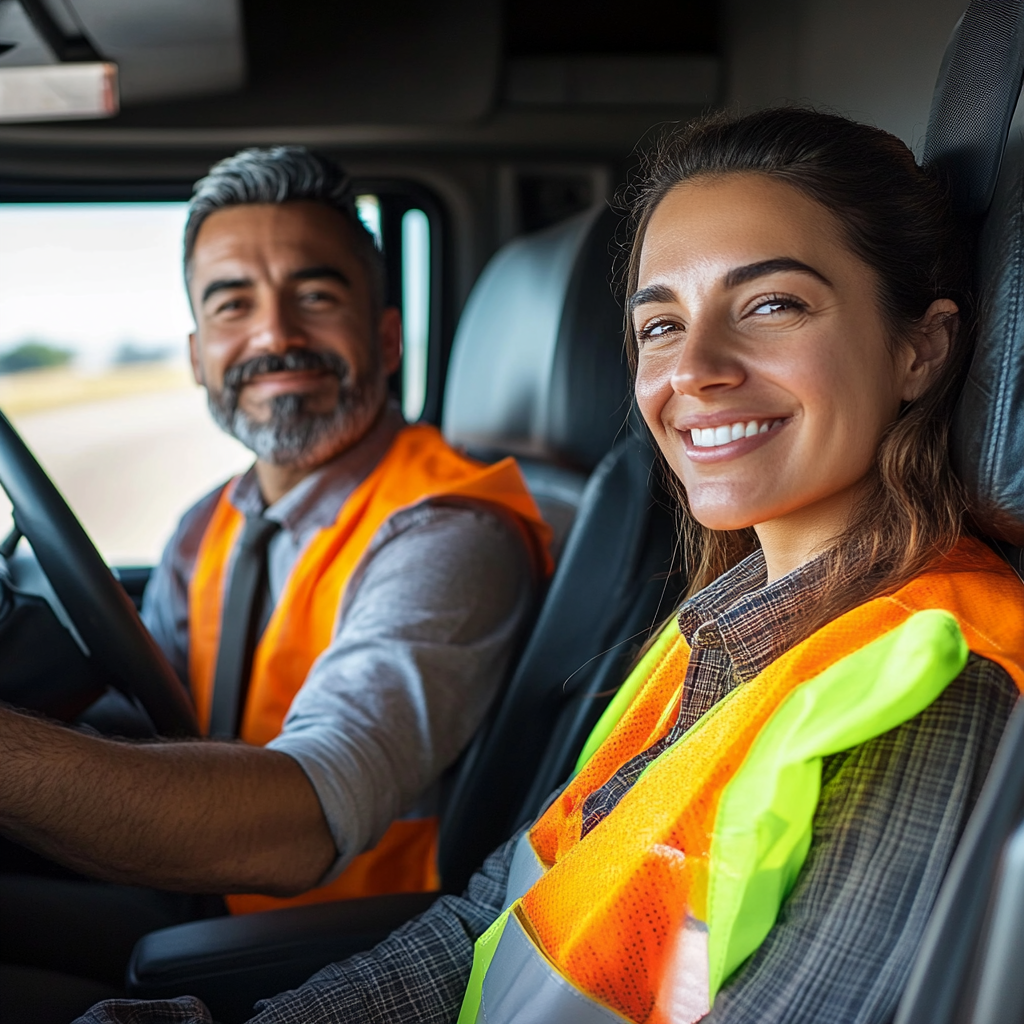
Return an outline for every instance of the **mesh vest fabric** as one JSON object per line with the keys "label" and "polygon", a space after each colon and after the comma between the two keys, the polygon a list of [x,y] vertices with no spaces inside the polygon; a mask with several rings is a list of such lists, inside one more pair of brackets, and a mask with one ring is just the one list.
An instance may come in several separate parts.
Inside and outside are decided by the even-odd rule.
{"label": "mesh vest fabric", "polygon": [[[700,994],[684,979],[704,973],[708,1006],[719,984],[763,939],[806,854],[811,817],[818,798],[812,770],[791,793],[792,801],[813,801],[805,808],[806,832],[789,835],[788,853],[775,876],[761,874],[761,888],[750,891],[722,880],[722,822],[718,818],[722,796],[743,788],[732,786],[770,722],[785,724],[782,708],[800,707],[787,699],[827,679],[831,668],[863,655],[868,646],[902,630],[917,613],[939,608],[969,649],[1000,664],[1024,689],[1024,602],[1018,580],[985,546],[965,540],[942,564],[894,594],[862,605],[818,631],[727,697],[651,765],[611,814],[581,842],[582,802],[626,761],[666,734],[677,709],[688,656],[685,640],[667,631],[627,684],[636,695],[627,706],[609,710],[618,720],[599,723],[607,737],[531,831],[533,849],[548,870],[513,909],[558,973],[595,1001],[634,1021],[696,1020],[702,1015]],[[871,709],[840,707],[817,736],[825,745],[839,723],[841,737],[864,743],[856,716]],[[748,861],[760,843],[775,844],[786,829],[785,813],[773,815],[771,801],[761,822],[767,833],[745,841]],[[954,658],[943,671],[923,670],[921,693],[928,697],[936,680],[947,682],[959,671]],[[941,627],[926,647],[943,647]],[[733,834],[744,814],[730,817]],[[734,833],[731,849],[743,847]]]}
{"label": "mesh vest fabric", "polygon": [[[456,453],[433,426],[419,425],[403,428],[381,461],[345,502],[333,524],[317,533],[299,556],[255,651],[245,706],[241,717],[240,738],[253,745],[264,745],[279,734],[290,706],[316,659],[330,645],[344,588],[383,524],[397,511],[434,498],[461,498],[488,503],[515,514],[531,541],[538,564],[550,571],[549,529],[543,521],[514,461],[509,458],[487,467]],[[437,820],[429,819],[395,821],[375,848],[357,856],[334,882],[289,900],[247,894],[226,897],[231,912],[244,912],[337,899],[409,891],[429,891],[439,887],[436,865]],[[223,489],[202,540],[189,590],[189,680],[203,730],[208,726],[228,563],[245,518],[230,504],[231,483]]]}

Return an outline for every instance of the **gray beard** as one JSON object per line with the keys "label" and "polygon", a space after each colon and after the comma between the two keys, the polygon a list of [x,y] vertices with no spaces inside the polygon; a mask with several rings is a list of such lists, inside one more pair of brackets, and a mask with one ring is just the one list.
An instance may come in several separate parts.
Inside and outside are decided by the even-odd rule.
{"label": "gray beard", "polygon": [[208,406],[215,423],[254,453],[258,459],[269,464],[307,469],[318,465],[356,443],[373,425],[386,398],[386,382],[383,375],[371,370],[363,380],[353,380],[348,373],[340,373],[338,402],[333,409],[325,413],[306,412],[306,395],[276,395],[270,402],[271,414],[266,421],[257,421],[238,407],[239,387],[226,386],[218,393],[207,387]]}

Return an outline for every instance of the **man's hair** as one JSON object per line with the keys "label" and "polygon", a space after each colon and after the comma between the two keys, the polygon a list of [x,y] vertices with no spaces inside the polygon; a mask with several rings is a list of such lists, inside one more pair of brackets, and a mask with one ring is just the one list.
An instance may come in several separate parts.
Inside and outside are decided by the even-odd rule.
{"label": "man's hair", "polygon": [[366,270],[373,311],[378,314],[385,302],[385,276],[384,265],[373,238],[358,216],[350,177],[339,165],[329,158],[300,146],[279,146],[265,149],[251,148],[243,150],[215,164],[206,176],[196,183],[189,205],[184,237],[184,263],[186,282],[190,277],[194,248],[199,231],[206,218],[216,211],[233,206],[255,204],[277,204],[296,201],[307,201],[321,203],[339,212],[349,225],[356,254]]}

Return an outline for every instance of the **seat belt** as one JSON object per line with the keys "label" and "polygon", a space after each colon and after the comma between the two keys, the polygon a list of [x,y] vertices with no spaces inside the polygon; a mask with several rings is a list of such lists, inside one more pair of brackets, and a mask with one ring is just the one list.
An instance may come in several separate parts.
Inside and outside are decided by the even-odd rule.
{"label": "seat belt", "polygon": [[280,523],[262,516],[248,516],[237,546],[226,600],[224,606],[214,680],[209,733],[211,738],[232,739],[237,737],[260,625],[261,601],[257,599],[265,592],[269,582],[267,556],[270,540],[280,527]]}

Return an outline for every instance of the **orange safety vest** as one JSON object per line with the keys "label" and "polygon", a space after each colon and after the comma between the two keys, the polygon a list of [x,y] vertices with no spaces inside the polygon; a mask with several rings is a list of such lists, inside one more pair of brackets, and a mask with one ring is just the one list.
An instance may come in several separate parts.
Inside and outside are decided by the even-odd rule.
{"label": "orange safety vest", "polygon": [[[319,531],[299,556],[254,653],[251,675],[239,733],[244,741],[261,747],[279,734],[292,701],[301,688],[315,659],[330,645],[344,588],[381,526],[397,511],[439,497],[479,500],[511,511],[519,518],[545,571],[550,571],[549,528],[544,522],[515,462],[509,458],[488,467],[455,452],[436,429],[425,424],[402,428],[378,465],[346,500],[333,524]],[[438,819],[396,820],[373,849],[357,855],[335,881],[294,898],[282,899],[258,895],[230,895],[225,898],[233,913],[388,893],[437,890],[440,884],[436,863]],[[191,690],[202,730],[208,730],[229,556],[241,532],[245,517],[230,503],[231,482],[222,491],[200,545],[189,589],[189,666]]]}
{"label": "orange safety vest", "polygon": [[[751,826],[746,803],[737,815],[730,782],[742,773],[749,794],[756,772],[741,769],[768,723],[800,688],[896,633],[927,610],[941,610],[962,648],[961,658],[940,682],[944,686],[958,671],[968,649],[1001,665],[1024,691],[1024,591],[1011,570],[982,543],[966,538],[941,562],[891,595],[869,601],[827,624],[724,699],[649,767],[608,817],[581,839],[584,801],[624,764],[667,735],[678,713],[690,650],[682,636],[666,632],[632,679],[635,695],[603,741],[528,834],[533,877],[522,891],[508,894],[515,928],[502,937],[503,919],[479,943],[495,961],[481,964],[487,1001],[487,976],[513,970],[501,944],[532,943],[556,980],[553,991],[567,983],[595,1006],[594,1020],[609,1012],[633,1022],[695,1021],[705,1014],[721,982],[761,943],[806,854],[818,784],[807,773],[799,804],[806,816],[795,831],[785,819],[795,809],[791,801]],[[539,991],[534,977],[529,993],[502,988],[491,1011],[479,1009],[480,980],[473,982],[460,1020],[505,1021]],[[853,739],[834,730],[856,716],[842,710],[842,686],[831,716],[836,751],[867,740],[872,733]],[[773,859],[773,842],[790,826],[790,859]],[[804,704],[787,703],[787,720],[808,722]],[[740,868],[757,863],[757,884],[751,887]],[[858,664],[851,678],[861,681],[872,675]],[[894,679],[908,674],[897,656]],[[511,977],[525,976],[522,960]]]}

